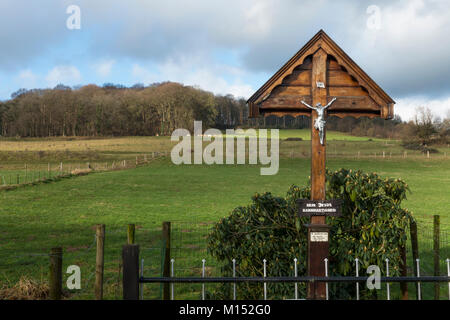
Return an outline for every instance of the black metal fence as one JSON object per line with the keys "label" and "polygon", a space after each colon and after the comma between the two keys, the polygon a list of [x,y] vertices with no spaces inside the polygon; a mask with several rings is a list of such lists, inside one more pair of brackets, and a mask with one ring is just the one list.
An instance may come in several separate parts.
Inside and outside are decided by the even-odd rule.
{"label": "black metal fence", "polygon": [[[390,283],[417,283],[417,298],[421,301],[421,283],[448,283],[448,298],[450,301],[450,260],[446,259],[448,276],[420,276],[420,268],[419,259],[417,262],[418,271],[416,276],[391,277],[387,276],[383,277],[361,276],[358,275],[358,261],[356,258],[356,276],[331,276],[319,277],[315,276],[259,277],[205,277],[205,262],[203,259],[203,264],[202,277],[174,277],[174,264],[175,260],[171,258],[171,264],[170,268],[171,276],[155,277],[145,277],[143,273],[142,263],[140,269],[139,252],[139,245],[124,245],[122,255],[123,263],[123,298],[128,300],[134,300],[143,299],[143,284],[150,283],[162,283],[170,285],[170,299],[175,300],[174,283],[202,283],[202,299],[205,300],[205,289],[204,285],[207,283],[231,283],[234,285],[233,290],[233,298],[237,299],[236,288],[236,284],[244,282],[251,283],[264,283],[264,289],[263,299],[267,300],[267,283],[308,283],[313,285],[322,282],[326,282],[326,299],[329,300],[328,283],[355,283],[356,289],[356,300],[360,300],[359,290],[361,285],[366,283],[369,288],[374,289],[376,288],[376,282],[382,283],[386,283],[387,293],[387,300],[390,300]],[[297,285],[295,287],[295,299],[298,299]],[[325,261],[326,274],[328,274],[327,265],[326,261]],[[264,260],[264,275],[266,275],[266,269]],[[167,291],[167,300],[169,297],[169,291]],[[369,282],[373,284],[369,287]]]}

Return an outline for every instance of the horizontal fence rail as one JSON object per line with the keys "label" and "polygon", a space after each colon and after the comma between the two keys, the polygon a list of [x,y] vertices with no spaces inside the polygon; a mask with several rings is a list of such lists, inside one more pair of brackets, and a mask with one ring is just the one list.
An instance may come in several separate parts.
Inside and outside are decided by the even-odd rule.
{"label": "horizontal fence rail", "polygon": [[[212,277],[208,278],[198,277],[140,277],[138,282],[145,283],[224,283],[247,282],[300,282],[304,283],[309,282],[365,282],[371,277],[356,277],[352,276],[334,277],[300,276],[302,277]],[[450,276],[425,276],[421,277],[379,277],[380,282],[450,282]]]}

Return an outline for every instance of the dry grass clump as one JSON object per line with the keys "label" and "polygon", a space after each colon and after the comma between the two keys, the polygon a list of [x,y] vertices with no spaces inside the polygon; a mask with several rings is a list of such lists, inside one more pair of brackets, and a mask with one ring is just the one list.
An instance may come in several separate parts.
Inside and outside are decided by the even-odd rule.
{"label": "dry grass clump", "polygon": [[22,276],[18,282],[11,287],[5,285],[0,288],[0,300],[43,300],[48,298],[49,294],[49,287],[47,283],[43,282],[38,282],[32,279]]}
{"label": "dry grass clump", "polygon": [[71,174],[74,175],[84,175],[89,173],[93,171],[93,170],[89,168],[87,169],[75,169],[71,171]]}

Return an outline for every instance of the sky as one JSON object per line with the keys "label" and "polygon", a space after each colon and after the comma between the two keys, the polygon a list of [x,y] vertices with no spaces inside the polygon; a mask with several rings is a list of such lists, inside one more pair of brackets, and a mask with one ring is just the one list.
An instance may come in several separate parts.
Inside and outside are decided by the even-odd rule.
{"label": "sky", "polygon": [[19,88],[51,88],[61,83],[70,86],[111,83],[129,86],[137,83],[150,84],[156,82],[175,81],[194,86],[219,94],[230,94],[247,99],[255,91],[310,39],[322,28],[370,76],[396,101],[395,113],[409,121],[418,106],[429,107],[436,116],[443,118],[450,113],[450,0],[331,1],[323,0],[304,1],[294,0],[176,0],[107,0],[0,0],[0,100],[6,100]]}

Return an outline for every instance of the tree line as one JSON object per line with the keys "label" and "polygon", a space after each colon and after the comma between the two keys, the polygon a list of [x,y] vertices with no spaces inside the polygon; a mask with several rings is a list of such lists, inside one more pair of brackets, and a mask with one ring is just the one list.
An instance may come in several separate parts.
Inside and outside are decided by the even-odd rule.
{"label": "tree line", "polygon": [[2,136],[39,137],[62,136],[95,136],[170,135],[174,129],[181,128],[192,129],[194,120],[202,120],[205,127],[224,127],[240,125],[248,116],[246,104],[244,99],[237,99],[230,95],[223,96],[214,94],[197,88],[172,82],[166,82],[151,85],[146,87],[142,85],[135,85],[129,88],[120,85],[106,84],[101,87],[94,85],[88,85],[77,88],[71,88],[63,85],[59,85],[53,89],[38,89],[26,90],[22,89],[12,94],[12,99],[0,103],[0,131]]}
{"label": "tree line", "polygon": [[[0,102],[0,135],[6,137],[96,136],[170,135],[176,128],[185,128],[192,131],[194,120],[202,120],[204,129],[211,127],[221,129],[241,127],[292,129],[310,128],[311,122],[309,117],[302,116],[295,118],[290,116],[280,117],[272,116],[254,119],[248,119],[248,108],[244,99],[228,95],[217,95],[199,88],[172,82],[164,82],[148,85],[136,84],[130,87],[108,83],[102,86],[88,85],[72,88],[61,84],[52,89],[21,89],[13,93],[10,100]],[[349,133],[353,135],[408,140],[415,139],[423,144],[448,143],[450,127],[450,111],[444,119],[434,118],[429,108],[416,108],[414,120],[405,123],[398,115],[392,120],[347,117],[342,119],[334,117],[327,118],[327,129]]]}

